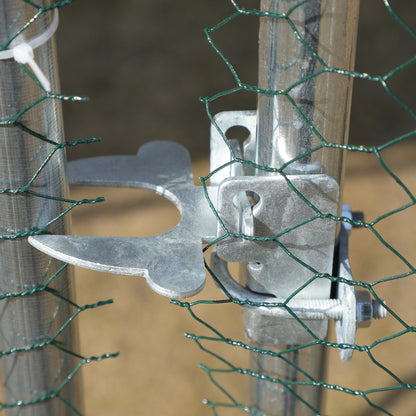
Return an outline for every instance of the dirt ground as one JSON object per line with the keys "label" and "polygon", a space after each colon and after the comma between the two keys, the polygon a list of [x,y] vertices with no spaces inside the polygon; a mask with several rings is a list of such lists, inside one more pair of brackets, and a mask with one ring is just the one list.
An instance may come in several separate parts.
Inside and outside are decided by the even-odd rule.
{"label": "dirt ground", "polygon": [[[184,144],[191,152],[195,177],[208,173],[208,119],[198,98],[230,87],[232,78],[206,42],[202,29],[213,25],[231,13],[230,2],[187,1],[183,0],[168,4],[160,0],[132,1],[91,0],[87,2],[77,2],[62,12],[59,45],[63,92],[90,95],[90,104],[64,104],[67,139],[94,136],[101,136],[104,143],[71,149],[69,159],[106,154],[134,154],[142,143],[157,139],[170,139]],[[79,303],[89,303],[108,298],[114,299],[114,304],[82,313],[79,318],[81,337],[81,350],[85,356],[120,351],[120,357],[87,366],[84,372],[85,415],[210,415],[212,410],[200,403],[204,397],[221,401],[226,399],[197,365],[202,362],[217,366],[216,362],[184,336],[185,332],[200,333],[205,331],[186,312],[150,290],[144,279],[110,275],[76,269],[76,284]],[[175,207],[164,199],[144,191],[89,189],[74,189],[73,198],[106,196],[108,203],[75,210],[73,217],[73,234],[144,236],[166,231],[177,223],[179,215]],[[411,39],[386,12],[381,1],[362,1],[357,70],[383,74],[413,55]],[[350,142],[369,145],[378,144],[414,129],[414,121],[377,87],[357,80],[354,92]],[[380,167],[374,156],[350,152],[347,161],[344,200],[355,210],[363,210],[368,220],[405,203],[409,199]],[[375,240],[367,230],[354,230],[351,237],[351,260],[355,279],[371,281],[403,272],[405,268]],[[328,355],[327,382],[355,388],[370,388],[396,384],[395,380],[375,367],[363,353],[356,353],[349,363],[341,363],[335,350]],[[375,356],[408,383],[416,383],[415,334],[407,334],[374,349]],[[256,72],[257,26],[248,22],[244,29],[232,26],[221,40],[247,79],[255,82]],[[411,208],[382,222],[379,228],[388,242],[413,264],[416,260],[415,209]],[[380,285],[376,292],[409,324],[414,324],[414,295],[416,287],[414,277]],[[390,168],[415,192],[415,169],[416,145],[413,137],[404,144],[383,152]],[[381,414],[370,407],[363,398],[335,391],[326,391],[324,414],[370,416]],[[227,337],[244,340],[239,308],[207,307],[200,310],[203,317],[220,328]],[[371,397],[396,415],[409,416],[414,414],[414,394],[393,391],[379,396],[375,392]],[[404,329],[390,316],[358,331],[357,343],[366,344]],[[408,105],[414,108],[415,96],[411,87],[414,70],[405,70],[394,86],[400,89]],[[254,95],[242,95],[226,103],[224,109],[255,109]],[[227,385],[242,401],[247,388],[245,379],[229,379]],[[416,15],[413,2],[395,2],[402,16],[412,20]],[[247,366],[246,354],[218,345],[220,352]],[[210,282],[201,297],[217,299],[220,295],[216,288]],[[232,411],[223,410],[220,414],[233,415]]]}

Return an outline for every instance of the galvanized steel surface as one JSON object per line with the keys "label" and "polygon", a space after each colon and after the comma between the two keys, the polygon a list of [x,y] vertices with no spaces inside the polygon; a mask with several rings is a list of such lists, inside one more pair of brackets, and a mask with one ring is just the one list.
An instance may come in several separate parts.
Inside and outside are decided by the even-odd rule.
{"label": "galvanized steel surface", "polygon": [[[203,187],[194,185],[191,170],[189,155],[185,148],[172,142],[151,142],[141,147],[138,156],[115,156],[87,159],[69,164],[69,180],[72,185],[82,185],[133,188],[150,190],[169,199],[176,205],[181,215],[181,220],[172,230],[160,235],[141,238],[66,236],[43,235],[30,238],[30,243],[37,248],[57,258],[75,265],[101,271],[127,275],[144,276],[155,291],[165,296],[182,298],[194,295],[204,288],[205,280],[205,269],[202,251],[202,243],[213,241],[216,237],[216,218],[207,201]],[[212,201],[216,202],[216,187],[208,187],[207,191]]]}
{"label": "galvanized steel surface", "polygon": [[[71,308],[67,302],[46,292],[0,301],[0,328],[1,334],[0,349],[27,348],[46,341],[59,330],[71,315]],[[1,361],[5,400],[9,404],[31,402],[51,394],[74,368],[74,357],[48,344],[40,349],[3,356]],[[17,120],[21,125],[58,143],[64,142],[60,104],[58,100],[46,99],[19,115],[21,111],[43,96],[44,92],[24,70],[12,59],[0,60],[0,120]],[[25,187],[55,146],[12,124],[0,128],[0,188],[14,190]],[[23,292],[43,285],[63,264],[29,246],[26,238],[0,240],[0,282],[2,294]],[[0,194],[0,227],[5,238],[39,228],[55,218],[63,209],[63,203],[18,192]],[[29,189],[39,194],[62,197],[68,192],[64,174],[65,157],[63,151],[58,151],[44,167]],[[5,0],[0,3],[0,43],[4,44],[33,17],[37,10],[27,2],[12,0]],[[68,415],[73,413],[60,399],[43,401],[35,405],[11,407],[6,414],[23,416]],[[53,85],[54,92],[58,90],[55,43],[52,39],[34,49],[35,59]],[[44,32],[51,23],[53,12],[41,14],[31,25],[12,41],[10,47],[33,38]],[[65,298],[71,298],[70,275],[64,270],[50,287]],[[58,339],[64,348],[74,350],[74,326],[70,325]],[[65,400],[77,407],[79,403],[72,386],[67,385],[60,393]],[[60,220],[50,227],[50,232],[65,233],[68,229],[68,221]]]}

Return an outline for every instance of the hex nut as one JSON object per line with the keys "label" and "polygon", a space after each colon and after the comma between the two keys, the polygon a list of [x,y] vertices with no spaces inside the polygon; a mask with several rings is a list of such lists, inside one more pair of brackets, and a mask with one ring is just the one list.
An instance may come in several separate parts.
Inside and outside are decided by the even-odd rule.
{"label": "hex nut", "polygon": [[362,328],[370,326],[373,316],[373,305],[370,293],[366,290],[356,290],[355,294],[356,296],[356,315],[357,327]]}

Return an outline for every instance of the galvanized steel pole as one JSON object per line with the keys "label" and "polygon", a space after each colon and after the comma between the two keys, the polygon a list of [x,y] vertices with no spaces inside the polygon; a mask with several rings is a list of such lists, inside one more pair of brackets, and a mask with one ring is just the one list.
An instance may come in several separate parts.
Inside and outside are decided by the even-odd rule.
{"label": "galvanized steel pole", "polygon": [[[0,350],[5,351],[17,348],[29,349],[29,351],[14,353],[1,357],[1,370],[5,403],[15,405],[8,409],[7,414],[23,416],[69,415],[74,413],[64,402],[65,401],[78,408],[80,402],[71,383],[66,384],[59,394],[59,398],[43,400],[36,404],[25,405],[53,394],[75,367],[74,357],[50,344],[30,350],[33,345],[47,342],[62,326],[75,310],[66,301],[51,293],[52,291],[64,298],[72,298],[70,274],[64,269],[50,285],[50,290],[22,297],[14,297],[0,300]],[[17,121],[22,128],[13,123],[0,127],[0,188],[15,190],[25,186],[56,146],[28,133],[32,131],[56,143],[64,142],[60,100],[46,98],[19,116]],[[29,245],[26,237],[9,240],[0,240],[0,286],[1,295],[26,291],[42,286],[63,264],[43,254]],[[56,217],[65,208],[63,203],[25,193],[4,193],[0,194],[0,226],[2,235],[11,236],[37,229]],[[26,107],[46,94],[23,69],[12,59],[0,60],[0,121],[12,120]],[[64,197],[68,191],[65,176],[65,156],[63,150],[59,150],[51,157],[28,190],[47,196]],[[16,0],[1,0],[0,5],[0,45],[3,45],[39,11],[27,2]],[[55,42],[53,38],[34,50],[34,59],[51,83],[53,92],[59,89],[58,83]],[[45,32],[51,24],[54,14],[53,10],[38,16],[31,25],[12,41],[8,48],[12,48]],[[55,341],[60,347],[74,352],[74,327],[72,322]],[[68,220],[62,219],[48,228],[48,232],[61,234],[68,231]],[[52,2],[36,2],[45,6]]]}
{"label": "galvanized steel pole", "polygon": [[[318,72],[330,67],[348,70],[353,68],[354,62],[359,4],[359,0],[312,0],[305,2],[294,0],[261,0],[261,11],[274,14],[260,17],[259,48],[259,88],[268,91],[287,92],[293,102],[284,94],[259,93],[256,146],[256,162],[261,165],[277,168],[322,144],[319,135],[331,142],[345,143],[348,135],[352,81],[350,77],[327,72],[312,76]],[[297,383],[311,381],[295,368],[299,368],[316,380],[321,380],[324,369],[324,349],[320,346],[298,350],[292,348],[304,343],[304,334],[291,334],[287,345],[272,342],[273,326],[269,317],[266,322],[259,311],[257,317],[252,310],[246,313],[245,323],[249,326],[247,333],[255,334],[251,340],[259,348],[277,353],[288,350],[293,350],[283,355],[286,360],[265,354],[251,353],[252,371],[274,378],[275,382],[253,377],[251,383],[251,407],[271,416],[307,416],[313,411],[299,400],[299,396],[314,409],[320,409],[321,390],[317,387],[304,386]],[[342,152],[324,149],[307,154],[288,166],[286,172],[293,174],[327,174],[341,185],[342,169]],[[250,277],[250,269],[257,266],[248,264],[247,273],[247,286],[253,290],[279,293],[279,279],[270,286]],[[268,175],[264,170],[258,170],[257,175]]]}

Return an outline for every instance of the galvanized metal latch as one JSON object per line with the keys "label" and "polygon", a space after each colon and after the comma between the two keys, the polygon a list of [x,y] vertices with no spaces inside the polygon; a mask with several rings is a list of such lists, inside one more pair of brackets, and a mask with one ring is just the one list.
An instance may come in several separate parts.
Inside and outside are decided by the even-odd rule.
{"label": "galvanized metal latch", "polygon": [[[356,296],[353,285],[338,283],[337,299],[330,299],[331,283],[329,279],[313,279],[315,269],[328,274],[334,270],[347,282],[352,279],[348,258],[348,234],[345,228],[341,229],[337,248],[339,264],[333,267],[335,245],[336,223],[329,219],[316,216],[316,211],[337,215],[338,183],[322,172],[319,165],[305,167],[294,164],[286,175],[255,176],[250,164],[231,163],[233,153],[238,156],[244,152],[244,160],[255,160],[256,111],[218,113],[211,128],[211,171],[218,170],[211,178],[211,186],[194,186],[188,152],[180,145],[170,142],[156,141],[142,146],[137,156],[111,156],[80,160],[69,164],[69,182],[73,185],[132,188],[149,190],[165,197],[176,205],[181,215],[181,220],[172,230],[160,235],[142,238],[41,235],[28,238],[32,245],[50,256],[81,267],[118,274],[144,276],[153,289],[164,296],[182,298],[196,295],[204,286],[206,275],[202,250],[202,245],[224,236],[216,245],[211,258],[211,267],[227,294],[247,303],[244,314],[248,338],[257,343],[266,344],[299,344],[310,341],[310,335],[288,311],[287,307],[318,336],[325,339],[328,326],[328,319],[335,318],[337,339],[340,344],[354,344],[357,316],[364,298],[363,294]],[[241,150],[237,142],[232,141],[232,153],[221,134],[234,126],[244,126],[251,134]],[[228,271],[227,262],[247,263],[247,282],[236,282]],[[370,310],[361,321],[385,315],[385,310],[369,302]],[[351,358],[353,349],[340,349],[342,360]],[[297,293],[284,307],[269,307],[290,297]],[[266,331],[255,331],[258,325],[271,328]],[[217,214],[223,223],[218,225]],[[254,308],[253,304],[264,304]]]}
{"label": "galvanized metal latch", "polygon": [[[77,266],[104,272],[125,275],[146,277],[148,283],[156,292],[165,296],[183,298],[195,295],[204,287],[206,276],[201,245],[215,240],[217,226],[215,216],[209,206],[202,187],[194,185],[189,154],[185,148],[173,142],[155,141],[142,146],[137,156],[113,156],[85,159],[69,163],[68,181],[71,185],[142,189],[152,191],[168,199],[176,205],[181,215],[180,221],[172,230],[160,235],[142,238],[42,235],[28,239],[32,245],[50,256]],[[216,187],[208,187],[207,192],[212,200],[216,201]]]}

